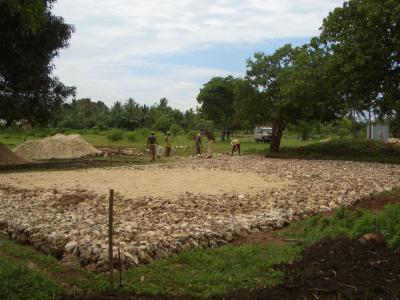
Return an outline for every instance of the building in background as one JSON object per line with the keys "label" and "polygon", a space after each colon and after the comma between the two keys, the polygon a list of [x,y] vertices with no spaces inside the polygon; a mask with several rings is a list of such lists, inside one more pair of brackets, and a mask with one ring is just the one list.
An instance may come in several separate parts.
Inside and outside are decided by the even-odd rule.
{"label": "building in background", "polygon": [[381,140],[381,141],[385,142],[389,139],[390,135],[390,128],[388,124],[376,122],[377,123],[371,123],[371,125],[367,127],[367,139]]}

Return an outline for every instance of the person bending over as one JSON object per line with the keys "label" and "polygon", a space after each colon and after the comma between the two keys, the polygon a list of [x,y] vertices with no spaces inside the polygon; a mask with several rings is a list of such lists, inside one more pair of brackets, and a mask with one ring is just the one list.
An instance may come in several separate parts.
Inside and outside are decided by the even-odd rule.
{"label": "person bending over", "polygon": [[241,153],[240,144],[240,140],[236,138],[231,141],[232,149],[231,157],[232,155],[233,157],[234,152],[236,152],[237,151],[240,157]]}

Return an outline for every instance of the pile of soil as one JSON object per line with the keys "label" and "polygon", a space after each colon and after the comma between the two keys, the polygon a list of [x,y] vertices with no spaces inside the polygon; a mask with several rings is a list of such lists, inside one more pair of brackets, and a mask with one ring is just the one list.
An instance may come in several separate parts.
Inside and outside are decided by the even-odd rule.
{"label": "pile of soil", "polygon": [[78,134],[68,135],[57,134],[57,135],[38,140],[29,140],[15,148],[14,152],[20,156],[35,160],[54,159],[68,159],[85,157],[86,156],[100,154],[101,152],[86,141]]}
{"label": "pile of soil", "polygon": [[389,138],[386,143],[388,144],[399,145],[400,147],[400,139],[396,138]]}
{"label": "pile of soil", "polygon": [[383,247],[377,247],[369,244],[365,245],[355,240],[351,240],[344,237],[317,243],[305,249],[303,256],[300,260],[291,264],[286,264],[279,267],[285,274],[284,283],[274,288],[250,291],[238,291],[224,297],[224,299],[400,299],[400,254]]}
{"label": "pile of soil", "polygon": [[24,159],[14,153],[6,146],[0,143],[0,165],[9,165],[22,164],[27,163],[27,160]]}

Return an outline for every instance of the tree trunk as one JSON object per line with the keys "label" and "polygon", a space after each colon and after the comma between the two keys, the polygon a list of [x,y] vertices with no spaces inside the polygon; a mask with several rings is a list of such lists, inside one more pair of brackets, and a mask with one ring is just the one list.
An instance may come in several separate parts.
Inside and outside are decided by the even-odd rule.
{"label": "tree trunk", "polygon": [[353,139],[357,139],[358,137],[358,131],[356,127],[356,114],[355,110],[353,110],[352,117],[352,131]]}
{"label": "tree trunk", "polygon": [[307,129],[303,129],[302,131],[301,140],[304,141],[308,141],[309,139],[309,133]]}
{"label": "tree trunk", "polygon": [[269,153],[275,153],[279,152],[280,145],[283,132],[285,128],[286,124],[285,122],[281,121],[273,121],[272,124],[272,134],[270,146]]}
{"label": "tree trunk", "polygon": [[221,141],[225,141],[225,136],[226,132],[225,127],[222,131],[221,136]]}
{"label": "tree trunk", "polygon": [[372,139],[372,120],[371,111],[369,111],[369,125],[368,123],[369,128],[368,139]]}

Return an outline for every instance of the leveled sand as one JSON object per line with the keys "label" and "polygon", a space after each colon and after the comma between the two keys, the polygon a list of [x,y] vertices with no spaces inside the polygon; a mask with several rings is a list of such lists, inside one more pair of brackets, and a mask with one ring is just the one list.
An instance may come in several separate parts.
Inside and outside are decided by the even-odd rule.
{"label": "leveled sand", "polygon": [[285,186],[285,182],[273,175],[261,177],[254,173],[247,173],[219,170],[211,170],[200,168],[194,168],[185,168],[163,169],[128,169],[124,168],[118,169],[99,169],[72,171],[37,172],[6,174],[0,175],[0,183],[22,189],[53,189],[61,191],[72,190],[85,190],[99,194],[106,194],[110,188],[114,189],[117,193],[129,198],[146,196],[170,198],[188,193],[197,194],[217,195],[227,193],[253,194],[259,191],[274,188],[281,188]]}

